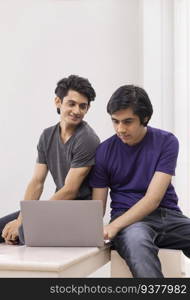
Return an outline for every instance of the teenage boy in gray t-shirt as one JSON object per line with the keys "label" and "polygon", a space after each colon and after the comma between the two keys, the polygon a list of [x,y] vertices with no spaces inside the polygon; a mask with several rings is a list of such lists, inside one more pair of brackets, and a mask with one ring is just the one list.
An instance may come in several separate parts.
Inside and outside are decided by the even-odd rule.
{"label": "teenage boy in gray t-shirt", "polygon": [[[25,192],[24,200],[38,200],[42,193],[44,183],[49,170],[57,187],[55,193],[49,200],[54,200],[87,199],[91,199],[91,190],[88,184],[88,175],[91,168],[94,163],[94,159],[95,151],[100,141],[97,135],[93,130],[83,119],[96,95],[94,90],[90,83],[87,79],[75,75],[72,75],[59,81],[55,90],[56,97],[55,102],[58,114],[60,114],[60,122],[54,126],[44,130],[40,137],[39,142],[37,147],[38,151],[38,155],[33,176]],[[18,212],[16,212],[0,219],[0,232],[2,232],[0,242],[6,242],[7,244],[24,243],[24,238],[22,228],[22,215]]]}

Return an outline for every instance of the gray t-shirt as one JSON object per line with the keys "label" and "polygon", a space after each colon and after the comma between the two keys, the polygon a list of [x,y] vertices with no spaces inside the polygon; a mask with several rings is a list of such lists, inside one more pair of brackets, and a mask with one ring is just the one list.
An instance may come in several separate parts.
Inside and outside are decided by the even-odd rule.
{"label": "gray t-shirt", "polygon": [[[84,121],[77,127],[75,132],[69,139],[66,143],[62,142],[60,134],[60,123],[57,124],[44,130],[40,137],[39,142],[37,147],[38,153],[37,162],[39,163],[46,164],[52,176],[56,186],[56,192],[63,187],[65,182],[65,179],[70,168],[76,168],[90,166],[94,165],[95,161],[95,153],[96,149],[100,142],[99,138],[91,127]],[[88,183],[88,175],[83,182],[80,188],[76,199],[91,199],[91,189]]]}

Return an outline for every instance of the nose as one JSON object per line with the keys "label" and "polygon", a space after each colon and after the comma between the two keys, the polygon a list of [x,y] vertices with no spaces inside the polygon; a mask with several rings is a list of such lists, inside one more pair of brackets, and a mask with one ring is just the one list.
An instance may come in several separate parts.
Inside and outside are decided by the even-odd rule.
{"label": "nose", "polygon": [[125,126],[121,123],[120,122],[117,126],[117,132],[121,134],[126,132]]}
{"label": "nose", "polygon": [[76,106],[73,108],[73,113],[77,114],[75,115],[80,115],[81,113],[80,107],[78,105],[74,105]]}

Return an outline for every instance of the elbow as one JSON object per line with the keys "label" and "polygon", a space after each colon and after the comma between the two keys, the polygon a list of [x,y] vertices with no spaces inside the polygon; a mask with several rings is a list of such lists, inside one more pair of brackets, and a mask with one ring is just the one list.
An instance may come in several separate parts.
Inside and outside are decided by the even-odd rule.
{"label": "elbow", "polygon": [[68,198],[72,200],[76,199],[78,192],[78,190],[73,189],[69,189],[71,190],[68,190],[68,196],[69,194]]}
{"label": "elbow", "polygon": [[62,194],[61,192],[62,196],[61,198],[65,200],[72,200],[76,199],[78,193],[78,189],[70,188],[65,187],[63,190]]}
{"label": "elbow", "polygon": [[155,208],[158,208],[162,200],[162,198],[158,197],[154,199],[154,202]]}
{"label": "elbow", "polygon": [[155,198],[147,196],[146,196],[147,200],[147,204],[150,209],[151,207],[151,210],[154,210],[158,208],[162,199],[158,198],[159,197]]}
{"label": "elbow", "polygon": [[154,207],[156,210],[159,206],[161,201],[155,201],[154,206]]}

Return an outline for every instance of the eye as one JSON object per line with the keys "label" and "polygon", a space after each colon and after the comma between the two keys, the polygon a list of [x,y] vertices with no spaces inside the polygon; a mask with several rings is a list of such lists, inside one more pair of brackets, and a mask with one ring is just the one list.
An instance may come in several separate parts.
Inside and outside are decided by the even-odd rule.
{"label": "eye", "polygon": [[120,122],[118,120],[112,119],[112,121],[114,124],[118,124]]}
{"label": "eye", "polygon": [[81,110],[86,110],[88,105],[84,103],[85,104],[80,104],[79,106]]}
{"label": "eye", "polygon": [[75,103],[74,102],[70,102],[67,104],[71,107],[75,106]]}
{"label": "eye", "polygon": [[130,120],[126,120],[122,123],[126,124],[130,124],[134,121]]}

